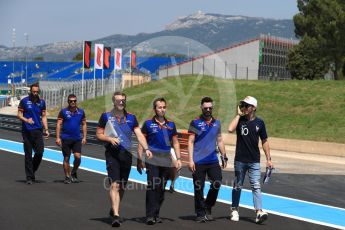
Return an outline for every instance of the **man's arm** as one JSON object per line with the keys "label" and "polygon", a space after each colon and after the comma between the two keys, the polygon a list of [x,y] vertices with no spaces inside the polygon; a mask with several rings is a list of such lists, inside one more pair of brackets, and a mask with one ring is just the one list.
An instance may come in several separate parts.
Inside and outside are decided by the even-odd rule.
{"label": "man's arm", "polygon": [[111,143],[113,145],[118,145],[120,142],[119,138],[106,136],[104,133],[104,129],[105,128],[97,127],[96,134],[96,136],[98,140]]}
{"label": "man's arm", "polygon": [[32,124],[34,123],[32,119],[30,118],[28,119],[23,116],[23,112],[22,110],[18,110],[17,116],[18,120],[19,118],[22,122]]}
{"label": "man's arm", "polygon": [[82,129],[83,135],[82,144],[86,144],[87,130],[87,124],[86,119],[83,119],[82,122]]}
{"label": "man's arm", "polygon": [[263,140],[262,141],[262,147],[266,157],[266,167],[268,167],[273,168],[273,164],[271,160],[270,149],[269,143],[267,139]]}
{"label": "man's arm", "polygon": [[189,161],[189,170],[193,172],[195,172],[195,164],[193,160],[194,144],[195,138],[195,134],[193,133],[192,132],[189,136],[188,141],[188,145]]}
{"label": "man's arm", "polygon": [[148,148],[148,145],[145,137],[141,131],[142,130],[138,127],[137,126],[134,130],[134,132],[137,138],[139,143],[143,148],[145,152],[148,159],[152,158],[152,156],[153,156],[151,152]]}
{"label": "man's arm", "polygon": [[60,134],[62,122],[63,122],[62,119],[58,119],[57,121],[56,130],[56,144],[60,146],[61,146],[61,143]]}
{"label": "man's arm", "polygon": [[44,109],[42,112],[42,122],[44,130],[45,136],[45,138],[48,138],[49,137],[48,124],[47,119],[46,112]]}
{"label": "man's arm", "polygon": [[230,123],[228,128],[228,132],[230,133],[234,133],[232,132],[236,131],[236,128],[238,124],[240,118],[243,114],[239,107],[237,107],[237,113],[236,115]]}
{"label": "man's arm", "polygon": [[176,168],[179,169],[182,167],[181,159],[180,148],[180,143],[179,143],[177,135],[174,135],[172,138],[173,147],[176,155],[176,161],[177,163]]}

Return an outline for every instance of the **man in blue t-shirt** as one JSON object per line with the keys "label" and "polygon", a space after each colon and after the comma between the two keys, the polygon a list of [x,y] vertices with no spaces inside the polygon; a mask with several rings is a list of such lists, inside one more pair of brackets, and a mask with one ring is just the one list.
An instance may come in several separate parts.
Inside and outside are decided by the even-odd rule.
{"label": "man in blue t-shirt", "polygon": [[[228,160],[225,150],[225,146],[222,138],[220,121],[212,116],[213,104],[213,100],[209,97],[204,97],[201,101],[201,108],[202,114],[196,119],[191,121],[189,128],[188,153],[189,151],[189,169],[193,172],[194,196],[196,217],[195,221],[201,223],[214,220],[212,216],[211,209],[215,204],[222,181],[222,174],[217,155],[217,144],[221,155],[222,163],[222,167],[225,168]],[[203,193],[206,176],[209,178],[211,185],[205,201],[204,197],[204,193]]]}
{"label": "man in blue t-shirt", "polygon": [[[39,84],[35,83],[30,86],[30,92],[29,96],[22,99],[18,107],[18,112],[17,116],[22,122],[22,134],[24,146],[25,158],[25,162],[26,184],[32,184],[35,180],[35,172],[37,171],[42,159],[44,150],[44,146],[43,137],[48,138],[49,136],[47,119],[46,114],[46,104],[44,100],[39,97]],[[34,150],[34,156],[32,159],[32,150]]]}
{"label": "man in blue t-shirt", "polygon": [[132,163],[132,156],[131,152],[132,140],[131,142],[132,133],[134,133],[138,139],[139,144],[143,146],[147,158],[151,158],[152,154],[148,147],[146,140],[140,129],[135,115],[129,113],[125,110],[126,104],[126,94],[119,92],[115,92],[112,97],[112,101],[115,108],[109,112],[106,112],[101,115],[97,128],[96,135],[99,140],[104,142],[105,148],[106,166],[110,183],[111,184],[109,193],[111,202],[111,207],[110,214],[112,218],[112,227],[120,227],[122,223],[122,220],[119,215],[120,203],[123,197],[125,187],[127,183]]}
{"label": "man in blue t-shirt", "polygon": [[266,167],[274,168],[270,156],[270,150],[265,125],[263,120],[256,116],[257,101],[254,97],[248,96],[241,100],[237,110],[237,114],[230,123],[228,130],[231,134],[236,131],[237,137],[234,166],[235,172],[235,178],[232,193],[232,206],[231,221],[239,221],[239,206],[241,191],[246,173],[248,172],[253,196],[254,206],[256,213],[256,223],[260,224],[268,218],[268,214],[262,210],[262,203],[260,179],[261,174],[260,171],[260,151],[258,146],[260,137],[262,143],[262,147],[266,156]]}
{"label": "man in blue t-shirt", "polygon": [[[172,167],[174,167],[171,154],[171,150],[173,146],[176,156],[176,168],[181,169],[180,148],[178,140],[176,127],[174,122],[165,118],[166,110],[166,102],[164,98],[158,98],[153,101],[153,108],[155,115],[152,119],[146,120],[142,126],[142,132],[145,136],[147,141],[149,150],[153,153],[153,157],[145,162],[147,177],[146,204],[146,224],[151,225],[163,222],[159,216],[160,209],[164,199],[165,186],[172,172]],[[143,147],[138,144],[138,170],[140,173],[143,167],[144,167],[141,161],[141,157],[143,152]]]}
{"label": "man in blue t-shirt", "polygon": [[[68,103],[68,107],[61,110],[58,115],[56,130],[56,144],[62,148],[63,158],[64,156],[63,166],[65,177],[64,184],[76,183],[80,182],[77,176],[77,170],[80,164],[81,160],[81,149],[82,144],[86,144],[87,126],[85,113],[83,109],[77,107],[77,98],[75,94],[70,94],[67,99]],[[70,170],[70,158],[71,152],[73,152],[74,158],[72,173]],[[82,125],[83,136],[81,136],[80,129],[80,125]]]}

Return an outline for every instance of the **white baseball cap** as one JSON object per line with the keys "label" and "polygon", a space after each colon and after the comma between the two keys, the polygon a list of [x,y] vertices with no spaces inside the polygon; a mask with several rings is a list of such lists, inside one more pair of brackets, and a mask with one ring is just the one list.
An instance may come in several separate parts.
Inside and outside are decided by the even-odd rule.
{"label": "white baseball cap", "polygon": [[253,98],[255,97],[250,96],[246,96],[243,100],[240,101],[243,102],[244,102],[251,105],[255,107],[257,107],[257,99]]}

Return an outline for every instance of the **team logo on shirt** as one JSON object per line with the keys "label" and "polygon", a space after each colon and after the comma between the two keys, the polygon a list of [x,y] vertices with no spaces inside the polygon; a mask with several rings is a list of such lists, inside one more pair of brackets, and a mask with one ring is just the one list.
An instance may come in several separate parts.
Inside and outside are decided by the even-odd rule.
{"label": "team logo on shirt", "polygon": [[256,125],[256,132],[260,131],[259,130],[259,126]]}
{"label": "team logo on shirt", "polygon": [[153,123],[151,125],[150,123],[150,128],[153,133],[158,133],[158,125]]}
{"label": "team logo on shirt", "polygon": [[206,123],[204,122],[199,122],[198,125],[199,128],[200,126],[200,131],[206,131]]}

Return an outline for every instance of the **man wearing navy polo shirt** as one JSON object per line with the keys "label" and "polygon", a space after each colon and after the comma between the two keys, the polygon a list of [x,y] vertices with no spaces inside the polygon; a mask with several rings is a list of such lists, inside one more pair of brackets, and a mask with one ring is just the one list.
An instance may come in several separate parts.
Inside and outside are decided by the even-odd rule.
{"label": "man wearing navy polo shirt", "polygon": [[[62,147],[62,152],[64,157],[63,166],[65,177],[64,184],[76,183],[80,182],[79,181],[77,175],[77,170],[80,164],[81,160],[81,149],[82,144],[86,144],[87,126],[85,114],[84,110],[78,107],[77,106],[77,97],[73,94],[68,95],[68,106],[60,111],[58,115],[56,130],[56,144]],[[71,150],[74,155],[74,159],[72,173],[70,170],[70,160]],[[80,129],[80,125],[82,125],[83,136],[81,136]]]}
{"label": "man wearing navy polo shirt", "polygon": [[[176,127],[174,122],[167,120],[165,116],[166,112],[166,102],[164,98],[156,98],[153,103],[153,108],[156,115],[151,119],[145,121],[142,127],[142,132],[146,137],[149,150],[153,153],[153,157],[145,162],[147,177],[146,204],[146,222],[148,225],[152,225],[156,223],[161,223],[162,221],[159,215],[160,208],[164,200],[164,193],[166,184],[172,172],[173,164],[171,154],[171,147],[173,147],[176,154],[177,159],[176,167],[177,169],[181,168],[180,147],[178,140]],[[138,172],[144,167],[140,159],[143,152],[143,146],[138,145]]]}
{"label": "man wearing navy polo shirt", "polygon": [[147,158],[151,158],[152,154],[148,147],[146,140],[140,129],[135,115],[129,113],[125,110],[126,104],[126,94],[119,92],[115,92],[112,97],[112,101],[115,108],[109,112],[105,112],[100,117],[96,133],[97,138],[105,143],[105,149],[106,165],[109,179],[111,184],[110,191],[111,209],[109,214],[112,216],[112,227],[121,227],[122,220],[119,215],[119,207],[124,194],[124,190],[127,183],[132,163],[132,156],[131,152],[132,140],[131,142],[132,133],[134,132],[140,145],[144,147]]}
{"label": "man wearing navy polo shirt", "polygon": [[[35,180],[35,172],[37,171],[40,164],[43,156],[44,149],[43,134],[47,139],[49,136],[48,127],[46,113],[46,104],[44,100],[39,97],[39,87],[38,83],[35,83],[30,86],[30,92],[29,96],[22,99],[18,107],[18,112],[17,116],[22,122],[22,134],[24,146],[25,158],[25,162],[26,184],[32,184]],[[32,159],[32,150],[34,150],[34,156]],[[42,127],[44,129],[42,132]]]}
{"label": "man wearing navy polo shirt", "polygon": [[269,143],[264,121],[260,118],[256,116],[257,104],[257,99],[251,96],[246,96],[240,103],[237,109],[237,113],[229,125],[228,131],[232,133],[236,131],[237,138],[234,163],[235,175],[234,183],[232,193],[232,204],[230,217],[232,221],[239,221],[239,205],[242,188],[246,174],[248,171],[250,185],[252,190],[254,207],[256,214],[255,223],[260,224],[268,218],[268,214],[262,210],[262,201],[260,179],[261,175],[260,168],[260,151],[258,146],[260,137],[263,150],[266,156],[266,167],[274,168],[271,160]]}
{"label": "man wearing navy polo shirt", "polygon": [[[202,114],[196,119],[191,121],[189,128],[188,153],[189,151],[189,169],[192,171],[194,187],[194,196],[196,217],[195,221],[201,223],[214,220],[212,216],[212,208],[215,204],[222,181],[222,174],[217,155],[217,150],[216,152],[217,144],[220,151],[222,163],[222,167],[225,168],[228,160],[225,150],[225,146],[222,138],[220,121],[212,116],[213,104],[213,100],[209,97],[204,97],[201,101],[201,108]],[[206,174],[211,183],[210,188],[205,201],[203,191],[204,189]]]}

